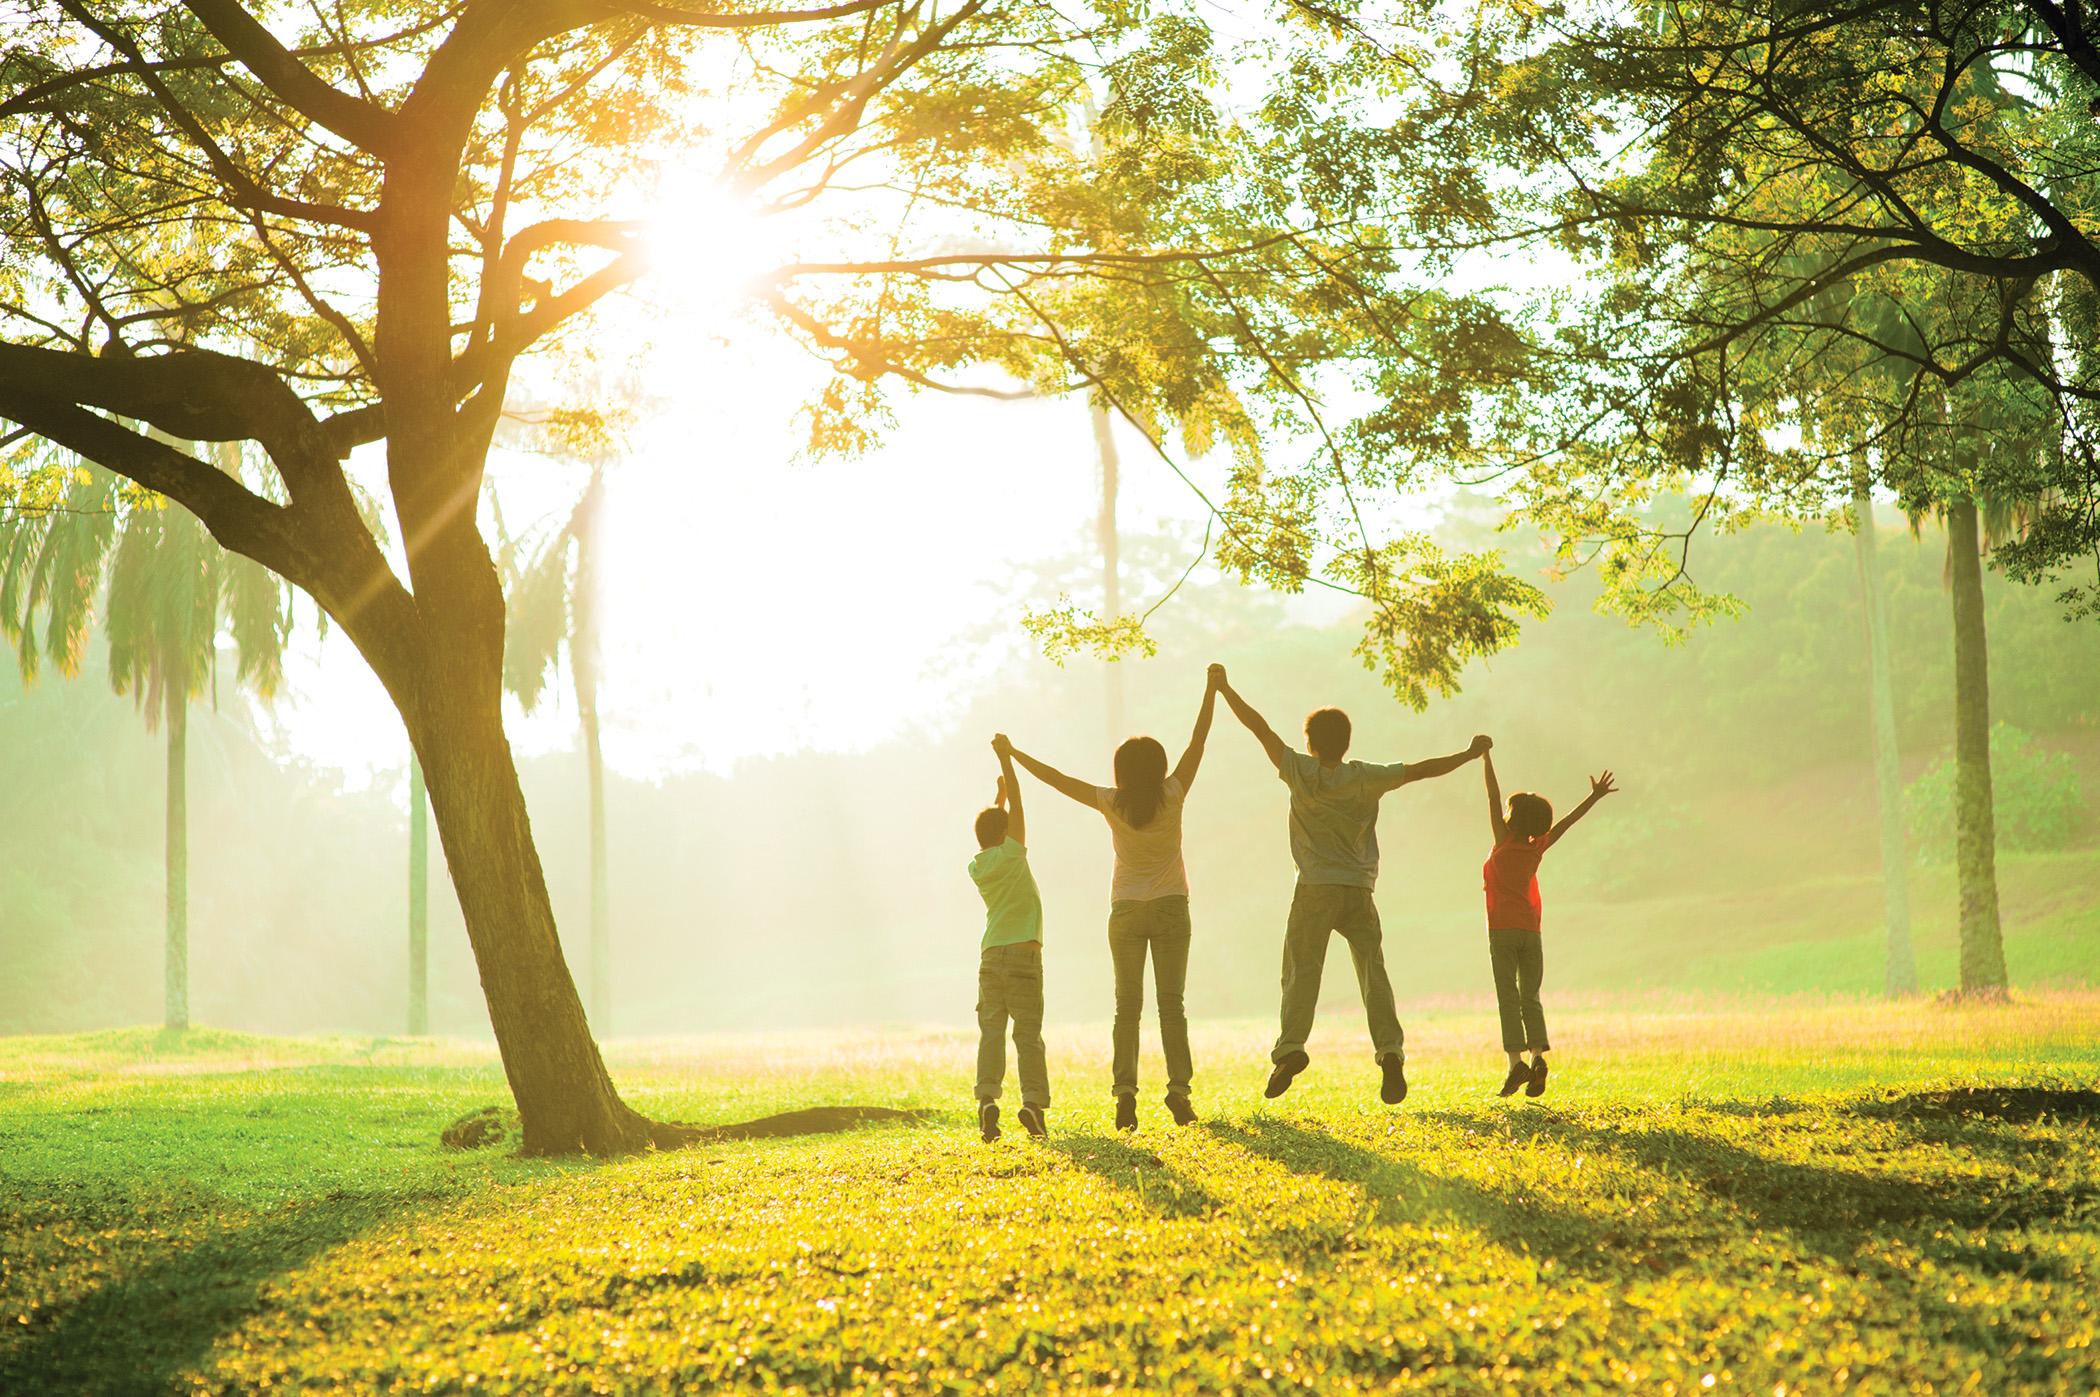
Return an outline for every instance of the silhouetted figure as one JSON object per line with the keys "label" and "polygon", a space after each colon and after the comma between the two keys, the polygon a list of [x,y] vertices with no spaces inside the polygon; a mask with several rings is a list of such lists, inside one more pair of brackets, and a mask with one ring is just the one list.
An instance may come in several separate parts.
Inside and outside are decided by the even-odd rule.
{"label": "silhouetted figure", "polygon": [[980,1031],[975,1092],[981,1137],[988,1144],[1000,1138],[999,1101],[1005,1072],[1005,1037],[1011,1020],[1022,1102],[1018,1117],[1029,1135],[1041,1138],[1047,1134],[1046,1113],[1050,1097],[1042,1024],[1044,1009],[1041,948],[1043,906],[1027,860],[1023,803],[1003,734],[992,742],[1002,767],[994,805],[979,812],[973,826],[980,849],[968,870],[986,905],[986,927],[981,944],[977,1014]]}
{"label": "silhouetted figure", "polygon": [[1186,1125],[1197,1119],[1190,1098],[1193,1070],[1184,997],[1191,928],[1187,879],[1181,851],[1181,810],[1201,760],[1214,713],[1215,677],[1204,693],[1190,742],[1170,774],[1163,746],[1152,737],[1132,737],[1113,753],[1114,788],[1097,787],[1064,774],[1015,749],[1011,756],[1032,774],[1078,802],[1100,811],[1109,825],[1115,856],[1108,935],[1115,976],[1112,1077],[1118,1130],[1135,1130],[1138,1048],[1146,957],[1151,955],[1162,1044],[1169,1078],[1165,1103],[1177,1124]]}
{"label": "silhouetted figure", "polygon": [[1382,1070],[1381,1100],[1396,1105],[1405,1099],[1404,1038],[1382,954],[1382,929],[1373,896],[1379,858],[1375,827],[1381,795],[1408,783],[1445,775],[1489,749],[1490,739],[1477,735],[1466,751],[1420,762],[1383,765],[1344,760],[1353,733],[1347,714],[1335,707],[1319,708],[1307,716],[1304,728],[1310,755],[1290,749],[1226,681],[1222,666],[1212,665],[1212,681],[1237,716],[1260,743],[1290,792],[1290,842],[1298,875],[1283,944],[1280,1027],[1264,1096],[1280,1097],[1310,1062],[1305,1045],[1313,1024],[1329,937],[1338,931],[1349,944],[1376,1059]]}
{"label": "silhouetted figure", "polygon": [[[1538,992],[1543,972],[1541,925],[1542,904],[1535,872],[1545,852],[1602,797],[1615,791],[1610,770],[1591,780],[1591,794],[1559,824],[1553,824],[1551,803],[1536,793],[1520,792],[1509,796],[1506,816],[1491,756],[1484,756],[1484,777],[1494,845],[1483,869],[1489,947],[1508,1072],[1498,1094],[1506,1099],[1522,1087],[1530,1098],[1540,1097],[1546,1089],[1550,1046]],[[1529,1065],[1522,1058],[1527,1050],[1533,1055]]]}

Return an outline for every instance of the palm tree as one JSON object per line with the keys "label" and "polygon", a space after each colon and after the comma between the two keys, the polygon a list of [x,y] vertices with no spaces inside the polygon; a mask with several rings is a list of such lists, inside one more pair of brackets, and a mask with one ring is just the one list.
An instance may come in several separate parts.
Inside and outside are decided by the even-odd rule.
{"label": "palm tree", "polygon": [[[167,722],[165,1026],[172,1032],[186,1031],[190,1021],[187,900],[187,710],[191,701],[216,685],[217,638],[222,628],[231,630],[238,654],[237,681],[269,699],[279,687],[290,616],[283,582],[259,564],[219,548],[192,515],[93,466],[82,465],[61,507],[16,512],[0,522],[0,627],[14,643],[25,678],[35,678],[42,653],[70,677],[78,671],[97,594],[101,594],[114,690],[134,695],[151,732]],[[219,468],[240,475],[239,448],[227,444],[217,450]],[[39,610],[46,618],[40,645],[35,624]]]}
{"label": "palm tree", "polygon": [[583,733],[588,779],[590,882],[590,1021],[601,1036],[609,1031],[611,1003],[609,890],[603,768],[598,703],[600,652],[599,627],[598,527],[603,508],[605,452],[594,458],[589,483],[566,521],[529,555],[522,542],[509,537],[497,512],[498,562],[504,578],[507,600],[504,684],[529,713],[536,707],[562,651],[566,648]]}

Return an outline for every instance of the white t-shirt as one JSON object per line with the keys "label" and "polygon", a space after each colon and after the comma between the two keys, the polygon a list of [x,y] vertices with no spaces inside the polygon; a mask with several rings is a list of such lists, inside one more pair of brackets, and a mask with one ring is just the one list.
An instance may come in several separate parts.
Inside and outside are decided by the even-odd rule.
{"label": "white t-shirt", "polygon": [[1181,848],[1181,821],[1185,790],[1171,775],[1163,784],[1163,802],[1151,821],[1140,829],[1128,824],[1116,808],[1116,790],[1111,787],[1095,787],[1096,802],[1110,826],[1115,857],[1110,901],[1148,900],[1171,895],[1188,895],[1188,886]]}

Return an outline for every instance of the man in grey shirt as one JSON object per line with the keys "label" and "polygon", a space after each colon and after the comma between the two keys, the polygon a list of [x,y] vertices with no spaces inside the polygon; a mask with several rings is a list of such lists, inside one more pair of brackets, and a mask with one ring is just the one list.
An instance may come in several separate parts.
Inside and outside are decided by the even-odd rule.
{"label": "man in grey shirt", "polygon": [[1292,750],[1225,681],[1222,667],[1213,665],[1218,691],[1260,744],[1290,791],[1290,841],[1298,875],[1283,947],[1281,1023],[1264,1096],[1278,1098],[1310,1061],[1304,1047],[1312,1027],[1330,933],[1339,932],[1349,943],[1375,1054],[1383,1073],[1381,1100],[1396,1105],[1406,1098],[1403,1036],[1382,955],[1382,932],[1373,897],[1379,858],[1375,827],[1380,798],[1386,792],[1415,781],[1446,775],[1488,751],[1491,739],[1477,735],[1466,751],[1415,763],[1377,764],[1344,760],[1352,729],[1346,713],[1333,707],[1317,709],[1304,722],[1310,755]]}

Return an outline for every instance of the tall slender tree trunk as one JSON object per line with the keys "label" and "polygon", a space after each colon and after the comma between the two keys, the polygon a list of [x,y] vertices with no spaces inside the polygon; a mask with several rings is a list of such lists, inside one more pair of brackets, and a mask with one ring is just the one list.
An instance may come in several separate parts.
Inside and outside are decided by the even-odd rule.
{"label": "tall slender tree trunk", "polygon": [[576,521],[577,555],[576,572],[572,593],[572,627],[569,646],[587,762],[590,877],[591,1022],[598,1035],[609,1034],[611,1026],[611,961],[609,883],[603,765],[598,704],[600,649],[598,619],[598,536],[604,493],[602,470],[594,470]]}
{"label": "tall slender tree trunk", "polygon": [[1987,659],[1977,509],[1972,497],[1947,506],[1947,520],[1955,657],[1956,857],[1960,902],[1960,974],[1963,993],[2002,996],[2007,982],[1995,874],[1995,829],[1989,751],[1990,724]]}
{"label": "tall slender tree trunk", "polygon": [[1886,940],[1885,991],[1892,998],[1914,995],[1917,985],[1907,888],[1907,857],[1900,808],[1900,778],[1894,722],[1888,637],[1871,494],[1863,474],[1855,481],[1854,506],[1857,523],[1855,542],[1869,655],[1871,716],[1884,888]]}
{"label": "tall slender tree trunk", "polygon": [[412,753],[410,769],[409,870],[409,966],[408,1033],[415,1037],[429,1034],[428,983],[428,804],[421,762]]}
{"label": "tall slender tree trunk", "polygon": [[[1093,433],[1097,452],[1101,504],[1097,518],[1097,537],[1103,564],[1104,619],[1112,619],[1121,613],[1119,538],[1117,519],[1117,497],[1119,489],[1119,457],[1113,437],[1111,416],[1105,405],[1095,403],[1091,409]],[[1126,737],[1124,674],[1120,661],[1112,660],[1106,664],[1105,715],[1109,744],[1113,747]]]}
{"label": "tall slender tree trunk", "polygon": [[187,684],[169,684],[165,696],[167,730],[165,1028],[170,1031],[185,1031],[190,1025],[187,906],[186,733],[188,697]]}

